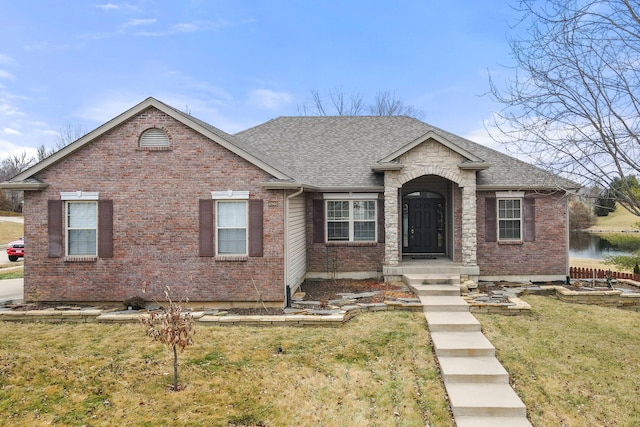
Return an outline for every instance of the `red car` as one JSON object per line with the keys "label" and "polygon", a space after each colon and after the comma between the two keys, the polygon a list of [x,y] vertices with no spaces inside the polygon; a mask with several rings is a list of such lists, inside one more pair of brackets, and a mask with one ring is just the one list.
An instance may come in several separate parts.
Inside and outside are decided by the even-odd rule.
{"label": "red car", "polygon": [[23,237],[18,240],[10,242],[7,246],[6,250],[8,255],[9,260],[13,262],[17,261],[19,257],[24,257],[24,239]]}

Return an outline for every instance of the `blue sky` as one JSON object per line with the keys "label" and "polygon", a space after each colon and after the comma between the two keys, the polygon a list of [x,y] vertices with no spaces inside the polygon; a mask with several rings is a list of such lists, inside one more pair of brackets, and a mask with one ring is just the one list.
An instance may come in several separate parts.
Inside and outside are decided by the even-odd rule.
{"label": "blue sky", "polygon": [[503,66],[511,63],[507,39],[517,16],[507,0],[336,1],[232,0],[228,1],[76,0],[0,0],[0,158],[27,150],[31,154],[38,145],[53,146],[62,127],[69,125],[90,131],[151,95],[231,134],[282,115],[297,115],[299,107],[310,102],[311,91],[357,93],[369,101],[378,91],[391,91],[406,103],[424,112],[423,121],[488,145],[493,145],[482,124],[500,107],[487,96],[480,96],[488,91],[488,71],[499,81],[508,73]]}

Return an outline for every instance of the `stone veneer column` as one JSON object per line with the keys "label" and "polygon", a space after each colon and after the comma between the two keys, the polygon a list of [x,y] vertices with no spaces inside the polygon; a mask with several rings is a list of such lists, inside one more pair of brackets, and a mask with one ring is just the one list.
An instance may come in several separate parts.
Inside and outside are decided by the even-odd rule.
{"label": "stone veneer column", "polygon": [[385,189],[384,196],[385,202],[384,206],[385,214],[385,265],[390,266],[398,266],[400,261],[399,248],[399,237],[398,233],[399,227],[398,223],[399,219],[398,192],[400,186],[396,181],[398,179],[391,179],[390,174],[385,173]]}
{"label": "stone veneer column", "polygon": [[477,264],[477,241],[476,202],[476,186],[468,184],[462,187],[462,261],[465,266]]}

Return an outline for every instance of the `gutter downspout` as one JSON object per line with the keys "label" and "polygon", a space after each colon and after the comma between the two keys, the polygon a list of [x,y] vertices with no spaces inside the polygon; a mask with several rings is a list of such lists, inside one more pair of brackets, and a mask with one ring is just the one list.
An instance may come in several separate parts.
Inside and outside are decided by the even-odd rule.
{"label": "gutter downspout", "polygon": [[[289,195],[285,196],[284,217],[284,278],[285,306],[289,308],[291,300],[290,289],[288,282],[288,275],[290,267],[289,252],[289,231],[288,227],[289,221],[289,205],[292,198],[302,194],[304,190],[304,186],[301,185],[297,191]],[[283,190],[283,195],[286,195],[286,190]]]}

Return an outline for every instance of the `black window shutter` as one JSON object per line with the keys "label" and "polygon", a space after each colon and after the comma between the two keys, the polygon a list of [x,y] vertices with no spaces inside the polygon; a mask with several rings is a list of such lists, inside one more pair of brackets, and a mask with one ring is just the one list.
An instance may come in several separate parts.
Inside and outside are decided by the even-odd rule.
{"label": "black window shutter", "polygon": [[63,200],[48,200],[48,257],[58,258],[63,256]]}
{"label": "black window shutter", "polygon": [[199,256],[204,257],[211,257],[215,256],[214,229],[214,201],[211,199],[201,199],[199,202]]}
{"label": "black window shutter", "polygon": [[377,223],[378,231],[378,243],[385,243],[385,217],[384,204],[384,200],[380,199],[377,201],[378,213],[378,225]]}
{"label": "black window shutter", "polygon": [[314,199],[312,208],[313,210],[313,243],[325,243],[325,230],[324,207],[324,199]]}
{"label": "black window shutter", "polygon": [[100,200],[98,203],[98,228],[99,226],[98,235],[98,256],[101,258],[113,258],[113,200]]}
{"label": "black window shutter", "polygon": [[251,199],[249,202],[249,257],[263,257],[263,200],[259,199]]}
{"label": "black window shutter", "polygon": [[497,242],[497,231],[496,198],[492,197],[486,197],[485,200],[485,242]]}
{"label": "black window shutter", "polygon": [[524,199],[523,215],[524,221],[524,225],[523,229],[525,242],[535,242],[535,198],[530,197]]}

